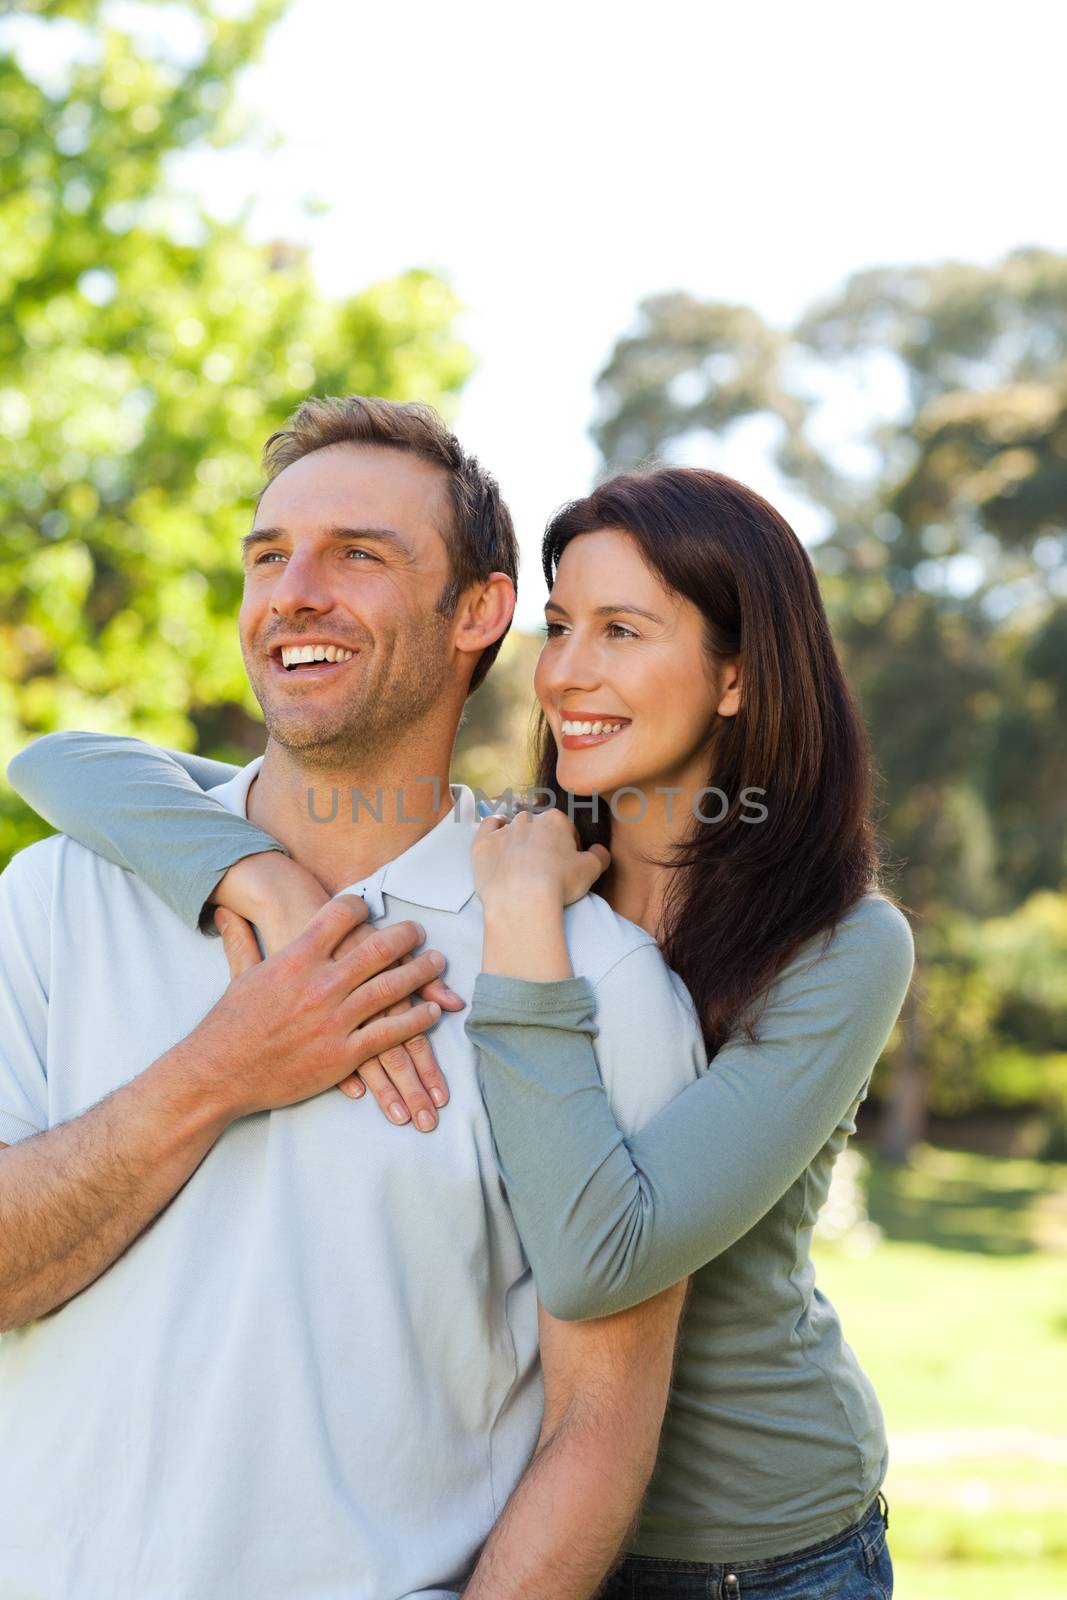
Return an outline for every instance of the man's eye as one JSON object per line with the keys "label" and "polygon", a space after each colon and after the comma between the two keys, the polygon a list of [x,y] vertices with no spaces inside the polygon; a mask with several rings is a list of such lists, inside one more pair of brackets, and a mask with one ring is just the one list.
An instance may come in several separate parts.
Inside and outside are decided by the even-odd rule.
{"label": "man's eye", "polygon": [[283,559],[283,552],[273,551],[275,552],[267,552],[257,557],[254,564],[259,565],[273,560],[276,558]]}
{"label": "man's eye", "polygon": [[372,561],[378,559],[368,551],[360,547],[351,547],[346,552],[347,555],[357,555],[364,559]]}

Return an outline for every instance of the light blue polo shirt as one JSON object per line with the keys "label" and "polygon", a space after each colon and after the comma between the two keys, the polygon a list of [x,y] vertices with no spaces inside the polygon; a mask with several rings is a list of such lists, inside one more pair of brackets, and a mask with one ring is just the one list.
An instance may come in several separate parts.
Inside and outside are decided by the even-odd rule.
{"label": "light blue polo shirt", "polygon": [[[536,1445],[542,1407],[534,1286],[503,1190],[462,1013],[443,1016],[432,1038],[452,1096],[433,1135],[390,1125],[375,1106],[331,1091],[291,1108],[249,1116],[230,1127],[165,1211],[108,1271],[61,1309],[0,1339],[0,1595],[7,1600],[437,1600],[458,1592]],[[139,1072],[192,1030],[229,983],[222,943],[191,931],[132,875],[60,835],[23,850],[0,878],[0,1138],[9,1144],[75,1116]],[[591,895],[566,912],[574,968],[597,989],[600,1069],[622,1128],[632,1133],[702,1070],[702,1044],[687,994],[646,934]],[[468,1000],[481,964],[482,921],[469,856],[478,820],[471,791],[455,786],[453,812],[369,880],[352,886],[386,922],[416,917],[448,959],[447,980]],[[260,757],[212,795],[241,815]]]}

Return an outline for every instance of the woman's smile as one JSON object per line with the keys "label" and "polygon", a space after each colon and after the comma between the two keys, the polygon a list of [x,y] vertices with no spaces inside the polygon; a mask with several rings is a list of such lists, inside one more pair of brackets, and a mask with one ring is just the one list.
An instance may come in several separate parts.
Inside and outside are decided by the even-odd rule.
{"label": "woman's smile", "polygon": [[629,725],[630,719],[592,711],[574,710],[561,717],[561,747],[568,750],[578,750],[603,744],[621,734]]}

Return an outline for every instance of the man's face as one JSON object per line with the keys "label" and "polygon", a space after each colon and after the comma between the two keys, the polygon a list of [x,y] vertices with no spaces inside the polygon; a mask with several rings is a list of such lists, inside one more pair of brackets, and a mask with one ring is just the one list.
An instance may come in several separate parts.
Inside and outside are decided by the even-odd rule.
{"label": "man's face", "polygon": [[[314,452],[285,469],[264,491],[244,551],[245,583],[238,627],[247,674],[273,740],[311,765],[344,767],[393,749],[438,703],[451,678],[450,620],[435,609],[449,576],[448,554],[440,531],[450,514],[445,471],[406,452],[375,446],[336,445]],[[343,658],[287,666],[288,650],[322,645]]]}

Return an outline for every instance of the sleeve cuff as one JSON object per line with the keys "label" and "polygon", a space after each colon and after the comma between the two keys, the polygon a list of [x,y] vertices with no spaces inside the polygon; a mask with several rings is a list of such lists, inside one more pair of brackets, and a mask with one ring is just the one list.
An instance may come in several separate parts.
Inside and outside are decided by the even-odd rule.
{"label": "sleeve cuff", "polygon": [[559,1020],[565,1018],[576,1023],[591,1020],[596,1013],[596,1000],[588,980],[582,977],[546,982],[539,982],[483,973],[477,976],[472,997],[470,1022],[477,1023],[516,1021],[536,1022],[541,1019]]}
{"label": "sleeve cuff", "polygon": [[241,853],[214,869],[214,877],[199,907],[190,907],[191,914],[187,919],[201,934],[214,938],[221,937],[214,923],[215,906],[207,897],[216,887],[230,867],[240,860],[251,855],[275,851],[288,856],[289,852],[280,842],[266,842],[253,849],[242,849]]}

